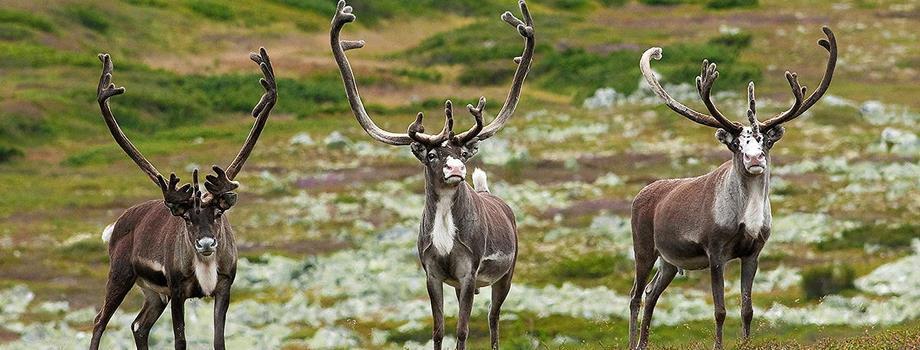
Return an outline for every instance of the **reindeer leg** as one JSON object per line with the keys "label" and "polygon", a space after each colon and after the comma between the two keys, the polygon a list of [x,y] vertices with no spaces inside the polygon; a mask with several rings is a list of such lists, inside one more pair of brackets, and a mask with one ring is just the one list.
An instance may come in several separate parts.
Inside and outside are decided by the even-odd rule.
{"label": "reindeer leg", "polygon": [[430,300],[433,320],[433,328],[432,337],[435,350],[440,350],[442,346],[442,341],[444,334],[443,296],[443,283],[429,274],[427,277],[427,288]]}
{"label": "reindeer leg", "polygon": [[106,287],[106,296],[102,308],[95,318],[92,340],[89,349],[94,350],[98,349],[102,334],[103,334],[110,319],[134,284],[136,280],[136,275],[131,264],[121,260],[117,261],[113,259],[110,265],[110,270]]}
{"label": "reindeer leg", "polygon": [[638,330],[638,314],[641,306],[642,298],[647,282],[648,277],[657,259],[655,255],[651,261],[641,258],[637,256],[635,265],[636,267],[635,280],[631,292],[630,310],[629,331],[629,349],[635,349],[637,340]]}
{"label": "reindeer leg", "polygon": [[711,285],[713,298],[714,310],[714,315],[716,324],[714,349],[722,350],[723,326],[726,315],[724,300],[724,263],[719,252],[710,254]]}
{"label": "reindeer leg", "polygon": [[459,304],[459,317],[457,325],[457,341],[456,350],[466,350],[466,341],[468,337],[469,327],[469,321],[472,309],[473,300],[476,287],[476,277],[474,272],[471,276],[460,281],[460,287],[456,288],[456,292]]}
{"label": "reindeer leg", "polygon": [[649,330],[654,309],[660,296],[674,278],[678,271],[677,267],[662,260],[658,271],[653,279],[653,284],[651,290],[645,299],[645,305],[641,325],[640,335],[637,349],[646,349],[648,344]]}
{"label": "reindeer leg", "polygon": [[221,279],[217,287],[214,297],[214,346],[215,350],[225,350],[225,335],[224,335],[226,316],[230,302],[230,287],[232,282],[228,279]]}
{"label": "reindeer leg", "polygon": [[499,349],[499,329],[500,309],[511,288],[511,282],[513,273],[513,269],[501,279],[494,284],[492,286],[491,302],[489,314],[489,320],[491,347],[494,350]]}
{"label": "reindeer leg", "polygon": [[165,309],[168,303],[168,299],[153,291],[146,289],[142,289],[145,299],[142,309],[132,324],[132,328],[137,350],[144,350],[148,349],[149,334],[152,327]]}
{"label": "reindeer leg", "polygon": [[755,276],[758,268],[758,254],[746,257],[741,260],[741,281],[742,303],[741,315],[742,321],[742,336],[745,342],[750,339],[750,327],[753,316],[752,301],[751,295],[753,282]]}
{"label": "reindeer leg", "polygon": [[186,350],[186,344],[184,322],[184,302],[185,300],[177,289],[172,290],[171,305],[171,311],[174,335],[175,340],[174,347],[178,350]]}

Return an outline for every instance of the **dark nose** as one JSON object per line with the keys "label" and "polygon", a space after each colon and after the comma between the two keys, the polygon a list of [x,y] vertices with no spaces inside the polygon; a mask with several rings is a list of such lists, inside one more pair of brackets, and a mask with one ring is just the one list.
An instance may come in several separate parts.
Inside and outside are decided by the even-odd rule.
{"label": "dark nose", "polygon": [[196,248],[200,251],[213,251],[217,243],[215,239],[210,237],[203,237],[205,238],[198,239],[196,243],[197,247]]}

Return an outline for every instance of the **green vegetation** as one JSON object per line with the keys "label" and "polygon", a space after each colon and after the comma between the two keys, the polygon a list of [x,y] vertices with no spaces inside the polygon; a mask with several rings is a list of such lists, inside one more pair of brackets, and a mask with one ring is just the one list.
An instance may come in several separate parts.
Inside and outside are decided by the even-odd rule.
{"label": "green vegetation", "polygon": [[876,224],[864,225],[842,231],[840,236],[828,241],[818,243],[817,247],[822,250],[827,251],[845,249],[863,249],[867,247],[876,247],[884,249],[905,249],[909,248],[912,240],[920,237],[920,226],[912,223],[890,225],[884,224]]}
{"label": "green vegetation", "polygon": [[52,32],[54,28],[53,24],[46,17],[36,14],[28,12],[2,8],[0,8],[0,23],[3,23],[7,25],[17,24],[26,27],[46,32]]}
{"label": "green vegetation", "polygon": [[707,8],[718,9],[741,8],[756,7],[758,4],[758,0],[709,0],[706,4]]}
{"label": "green vegetation", "polygon": [[100,13],[98,9],[92,6],[86,5],[75,5],[67,8],[66,11],[76,20],[85,27],[91,30],[101,33],[106,33],[111,24],[104,14]]}
{"label": "green vegetation", "polygon": [[206,0],[188,0],[187,4],[190,9],[209,19],[221,21],[225,21],[233,19],[235,15],[232,9],[221,2]]}
{"label": "green vegetation", "polygon": [[560,280],[565,281],[575,279],[590,279],[601,278],[619,272],[628,270],[632,267],[632,263],[619,256],[609,254],[597,253],[590,253],[574,257],[568,257],[563,259],[551,268],[551,274]]}
{"label": "green vegetation", "polygon": [[9,161],[15,157],[19,157],[23,155],[23,152],[18,148],[7,146],[0,146],[0,163],[3,163]]}
{"label": "green vegetation", "polygon": [[638,0],[642,3],[648,5],[659,6],[666,5],[664,6],[671,5],[675,5],[687,2],[687,0]]}
{"label": "green vegetation", "polygon": [[803,271],[802,276],[802,289],[807,299],[818,299],[830,294],[835,294],[854,287],[855,274],[853,268],[846,264],[840,263],[810,268]]}

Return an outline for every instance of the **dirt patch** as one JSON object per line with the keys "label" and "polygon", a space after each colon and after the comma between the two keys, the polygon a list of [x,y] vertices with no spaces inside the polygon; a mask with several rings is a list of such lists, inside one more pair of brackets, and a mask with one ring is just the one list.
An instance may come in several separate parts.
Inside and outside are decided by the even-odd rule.
{"label": "dirt patch", "polygon": [[19,335],[16,333],[0,328],[0,344],[5,343],[11,342],[15,341],[19,339]]}

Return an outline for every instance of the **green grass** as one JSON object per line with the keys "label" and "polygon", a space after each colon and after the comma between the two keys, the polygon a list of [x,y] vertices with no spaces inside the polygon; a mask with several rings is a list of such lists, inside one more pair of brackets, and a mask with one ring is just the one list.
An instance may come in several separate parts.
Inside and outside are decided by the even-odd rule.
{"label": "green grass", "polygon": [[95,7],[87,5],[74,5],[66,8],[65,10],[68,14],[86,28],[101,33],[106,33],[110,27],[111,23],[108,18]]}
{"label": "green grass", "polygon": [[232,9],[221,2],[206,0],[187,0],[187,5],[191,10],[209,19],[220,21],[227,21],[233,19],[235,15]]}

